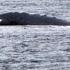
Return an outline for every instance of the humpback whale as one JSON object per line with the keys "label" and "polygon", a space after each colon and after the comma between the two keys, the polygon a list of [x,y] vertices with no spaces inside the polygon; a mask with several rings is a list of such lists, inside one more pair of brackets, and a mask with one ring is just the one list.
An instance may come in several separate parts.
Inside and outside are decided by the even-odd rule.
{"label": "humpback whale", "polygon": [[24,12],[22,13],[14,12],[10,12],[8,13],[0,14],[0,25],[70,25],[70,22],[68,22],[64,20],[58,19],[55,17],[51,17],[44,15],[42,16],[38,14],[29,14]]}

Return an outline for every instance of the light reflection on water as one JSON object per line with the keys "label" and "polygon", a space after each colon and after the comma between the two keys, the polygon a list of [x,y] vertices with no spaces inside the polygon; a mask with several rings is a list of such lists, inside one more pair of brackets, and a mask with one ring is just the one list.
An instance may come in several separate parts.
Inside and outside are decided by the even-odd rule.
{"label": "light reflection on water", "polygon": [[44,26],[39,26],[35,25],[37,26],[0,26],[0,69],[3,70],[3,69],[6,70],[69,70],[70,64],[70,26],[46,26],[48,25]]}

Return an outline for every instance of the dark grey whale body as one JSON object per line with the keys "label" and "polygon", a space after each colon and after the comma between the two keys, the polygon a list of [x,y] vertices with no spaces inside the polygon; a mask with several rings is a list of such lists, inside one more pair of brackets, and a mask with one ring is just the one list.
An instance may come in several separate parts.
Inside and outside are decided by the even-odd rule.
{"label": "dark grey whale body", "polygon": [[0,25],[70,25],[70,22],[68,22],[64,20],[58,19],[54,17],[49,17],[45,15],[41,16],[42,15],[32,14],[34,15],[26,13],[22,13],[14,12],[15,13],[10,12],[10,13],[1,14],[0,16],[0,20],[1,18],[2,20],[0,23]]}

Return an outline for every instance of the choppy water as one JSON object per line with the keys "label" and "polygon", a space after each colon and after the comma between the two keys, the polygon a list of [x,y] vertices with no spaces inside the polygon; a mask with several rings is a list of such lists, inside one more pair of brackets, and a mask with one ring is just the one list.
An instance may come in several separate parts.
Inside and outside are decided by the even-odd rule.
{"label": "choppy water", "polygon": [[70,20],[70,0],[0,0],[0,13],[13,12],[24,12],[36,14],[45,14],[49,16],[52,16],[63,19],[70,21],[69,18]]}
{"label": "choppy water", "polygon": [[1,27],[0,28],[0,70],[70,70],[70,26],[62,27],[64,26],[3,26]]}
{"label": "choppy water", "polygon": [[[70,26],[0,26],[0,70],[70,70]],[[25,12],[35,14],[41,14],[41,15],[45,14],[49,16],[54,16],[58,18],[64,19],[70,21],[70,0],[0,0],[0,14],[10,12]]]}

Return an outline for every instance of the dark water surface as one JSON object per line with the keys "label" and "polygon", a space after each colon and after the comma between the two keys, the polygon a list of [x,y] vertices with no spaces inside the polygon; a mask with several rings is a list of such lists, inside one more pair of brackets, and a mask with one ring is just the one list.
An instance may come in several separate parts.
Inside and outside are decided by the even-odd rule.
{"label": "dark water surface", "polygon": [[0,26],[0,70],[70,70],[70,26],[39,26],[35,25],[37,26]]}

